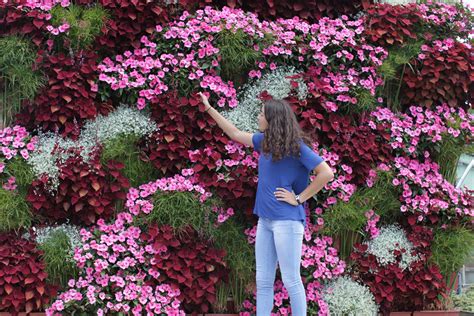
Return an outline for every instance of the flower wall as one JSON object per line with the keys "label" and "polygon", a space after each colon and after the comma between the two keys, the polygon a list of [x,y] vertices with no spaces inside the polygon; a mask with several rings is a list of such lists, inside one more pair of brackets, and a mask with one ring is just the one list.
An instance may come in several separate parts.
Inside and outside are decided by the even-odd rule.
{"label": "flower wall", "polygon": [[[0,50],[0,102],[10,121],[0,132],[0,263],[17,268],[0,268],[0,312],[45,311],[50,315],[81,313],[103,315],[111,313],[174,315],[193,313],[231,312],[255,316],[254,246],[257,222],[252,211],[258,179],[258,152],[230,140],[207,114],[196,92],[204,92],[220,112],[242,130],[256,132],[256,118],[264,100],[283,97],[290,103],[303,129],[314,139],[313,147],[333,169],[336,177],[306,204],[308,223],[303,244],[302,273],[310,314],[381,312],[443,308],[453,283],[452,276],[460,264],[443,255],[443,240],[450,239],[461,257],[468,255],[474,220],[472,192],[455,186],[453,172],[460,154],[472,151],[473,115],[471,110],[473,77],[472,48],[467,38],[473,22],[472,12],[464,7],[433,3],[396,6],[358,1],[334,5],[327,1],[304,5],[298,2],[202,1],[41,1],[1,2],[0,7],[0,39],[16,42],[21,38],[31,44],[17,54],[37,58],[18,58],[22,71],[12,74],[6,59],[16,51]],[[9,105],[8,79],[25,80],[43,77],[30,96],[20,92],[21,109]],[[276,276],[274,315],[291,315],[290,301],[280,275]]]}

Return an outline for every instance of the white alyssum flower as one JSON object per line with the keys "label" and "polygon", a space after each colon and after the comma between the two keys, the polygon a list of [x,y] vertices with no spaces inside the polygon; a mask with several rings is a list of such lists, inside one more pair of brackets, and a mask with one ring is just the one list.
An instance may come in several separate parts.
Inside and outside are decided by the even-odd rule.
{"label": "white alyssum flower", "polygon": [[264,75],[259,79],[250,84],[244,85],[238,97],[239,103],[235,109],[223,112],[223,116],[230,120],[237,128],[249,132],[254,132],[258,130],[258,122],[257,117],[263,102],[258,97],[265,89],[274,99],[282,99],[288,97],[292,91],[291,81],[298,82],[298,88],[296,88],[296,95],[300,101],[306,99],[308,91],[303,79],[292,79],[286,78],[301,73],[293,67],[280,67]]}
{"label": "white alyssum flower", "polygon": [[[46,242],[52,237],[54,233],[59,232],[63,232],[68,238],[70,247],[69,252],[68,260],[73,261],[74,251],[77,247],[82,247],[82,240],[80,234],[80,228],[76,226],[68,224],[63,224],[58,226],[51,226],[43,227],[35,229],[36,236],[35,241],[40,245]],[[23,237],[30,238],[29,234],[27,234]]]}
{"label": "white alyssum flower", "polygon": [[374,255],[379,263],[384,266],[396,262],[396,257],[393,251],[397,250],[402,251],[401,259],[398,266],[403,270],[409,268],[412,263],[418,261],[421,257],[412,254],[413,248],[413,244],[407,239],[405,231],[399,225],[387,225],[389,226],[382,227],[378,236],[366,243],[368,246],[367,252]]}
{"label": "white alyssum flower", "polygon": [[50,181],[50,189],[55,190],[59,184],[59,165],[63,164],[72,154],[68,150],[75,149],[79,149],[82,157],[85,162],[90,161],[91,155],[97,144],[104,144],[122,135],[135,135],[139,137],[149,136],[158,129],[157,126],[145,112],[122,105],[113,112],[106,116],[100,115],[94,120],[86,123],[82,129],[78,140],[64,139],[59,135],[52,133],[40,133],[37,148],[32,152],[28,161],[37,177],[46,174]]}
{"label": "white alyssum flower", "polygon": [[327,285],[323,292],[323,299],[328,304],[329,314],[332,315],[368,316],[377,315],[378,308],[373,295],[367,286],[360,284],[346,276],[338,278]]}

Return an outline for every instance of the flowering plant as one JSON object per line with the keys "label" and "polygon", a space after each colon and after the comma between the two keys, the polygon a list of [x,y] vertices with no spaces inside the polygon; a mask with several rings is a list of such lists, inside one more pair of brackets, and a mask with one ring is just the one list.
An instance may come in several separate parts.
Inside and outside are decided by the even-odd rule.
{"label": "flowering plant", "polygon": [[8,179],[2,185],[3,189],[12,191],[16,189],[15,178],[8,170],[7,166],[7,162],[20,156],[27,161],[31,154],[36,148],[38,139],[37,137],[31,137],[24,127],[17,125],[13,127],[8,127],[0,130],[0,179],[3,178],[1,174],[7,175]]}
{"label": "flowering plant", "polygon": [[70,280],[68,290],[60,295],[47,311],[47,315],[55,315],[65,313],[69,314],[76,311],[81,311],[103,315],[112,312],[129,312],[134,315],[140,315],[144,312],[160,315],[185,315],[179,309],[180,303],[176,298],[181,293],[164,284],[154,286],[149,284],[159,277],[160,273],[150,266],[150,260],[154,254],[165,251],[167,249],[155,249],[150,245],[145,245],[140,239],[141,230],[131,225],[133,218],[130,213],[125,212],[119,214],[114,222],[108,226],[101,218],[97,223],[98,227],[91,231],[81,230],[83,246],[75,251],[74,259],[81,270],[78,280]]}
{"label": "flowering plant", "polygon": [[[375,66],[380,65],[387,53],[381,48],[375,48],[365,44],[361,35],[363,29],[361,20],[351,22],[345,15],[342,19],[332,20],[323,17],[318,24],[309,24],[299,19],[281,20],[274,22],[260,22],[254,14],[225,7],[220,11],[207,7],[203,10],[197,10],[195,17],[186,12],[176,21],[163,28],[159,24],[153,38],[141,37],[142,47],[115,57],[115,62],[107,57],[98,68],[101,72],[99,80],[108,84],[112,90],[130,89],[137,93],[137,105],[140,109],[157,96],[167,91],[178,82],[185,82],[192,89],[199,82],[200,88],[208,89],[214,92],[219,98],[217,105],[221,107],[227,104],[231,109],[237,105],[236,92],[231,82],[224,82],[219,75],[220,63],[219,49],[213,44],[214,37],[223,30],[241,30],[254,41],[253,47],[265,57],[257,63],[257,68],[248,72],[251,78],[261,78],[261,71],[267,68],[274,69],[281,63],[297,66],[313,64],[315,60],[324,66],[333,60],[332,53],[337,62],[328,64],[332,67],[327,73],[330,85],[334,87],[331,92],[338,95],[337,102],[346,102],[357,103],[357,99],[348,95],[349,87],[360,87],[367,90],[373,95],[376,87],[382,83],[375,73]],[[336,110],[337,106],[333,104],[330,110]]]}
{"label": "flowering plant", "polygon": [[400,156],[409,156],[415,158],[423,158],[425,150],[431,150],[436,149],[436,144],[443,140],[446,135],[462,139],[464,143],[471,143],[474,130],[474,115],[470,113],[466,113],[462,108],[451,108],[444,104],[433,109],[424,109],[418,106],[411,106],[406,113],[394,113],[386,108],[379,108],[371,113],[371,119],[368,124],[374,130],[383,125],[386,131],[390,131],[390,138],[389,143],[395,155]]}
{"label": "flowering plant", "polygon": [[423,161],[402,157],[396,157],[393,163],[392,169],[394,173],[393,185],[398,186],[403,189],[400,199],[402,203],[400,208],[401,212],[408,214],[408,221],[411,225],[422,222],[445,224],[451,225],[460,221],[469,221],[474,216],[472,204],[472,200],[469,196],[469,192],[456,188],[444,178],[439,172],[439,166],[428,158]]}

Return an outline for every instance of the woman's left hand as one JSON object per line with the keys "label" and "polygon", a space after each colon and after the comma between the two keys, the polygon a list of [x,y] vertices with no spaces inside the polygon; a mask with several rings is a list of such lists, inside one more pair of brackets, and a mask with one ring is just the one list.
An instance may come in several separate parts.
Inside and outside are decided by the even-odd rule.
{"label": "woman's left hand", "polygon": [[297,203],[294,193],[289,191],[284,188],[276,188],[276,190],[274,193],[275,196],[277,200],[286,202],[294,206],[296,206],[298,205],[298,201]]}

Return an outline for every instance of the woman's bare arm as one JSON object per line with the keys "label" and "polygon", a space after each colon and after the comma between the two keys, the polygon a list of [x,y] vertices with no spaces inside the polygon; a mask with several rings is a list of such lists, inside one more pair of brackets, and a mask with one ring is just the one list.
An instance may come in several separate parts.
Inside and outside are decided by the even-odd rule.
{"label": "woman's bare arm", "polygon": [[211,106],[209,102],[207,97],[200,92],[199,93],[203,103],[206,107],[205,111],[209,113],[209,114],[216,122],[221,129],[233,140],[242,144],[253,147],[252,137],[252,133],[245,132],[240,130],[233,124],[224,117],[215,109]]}

